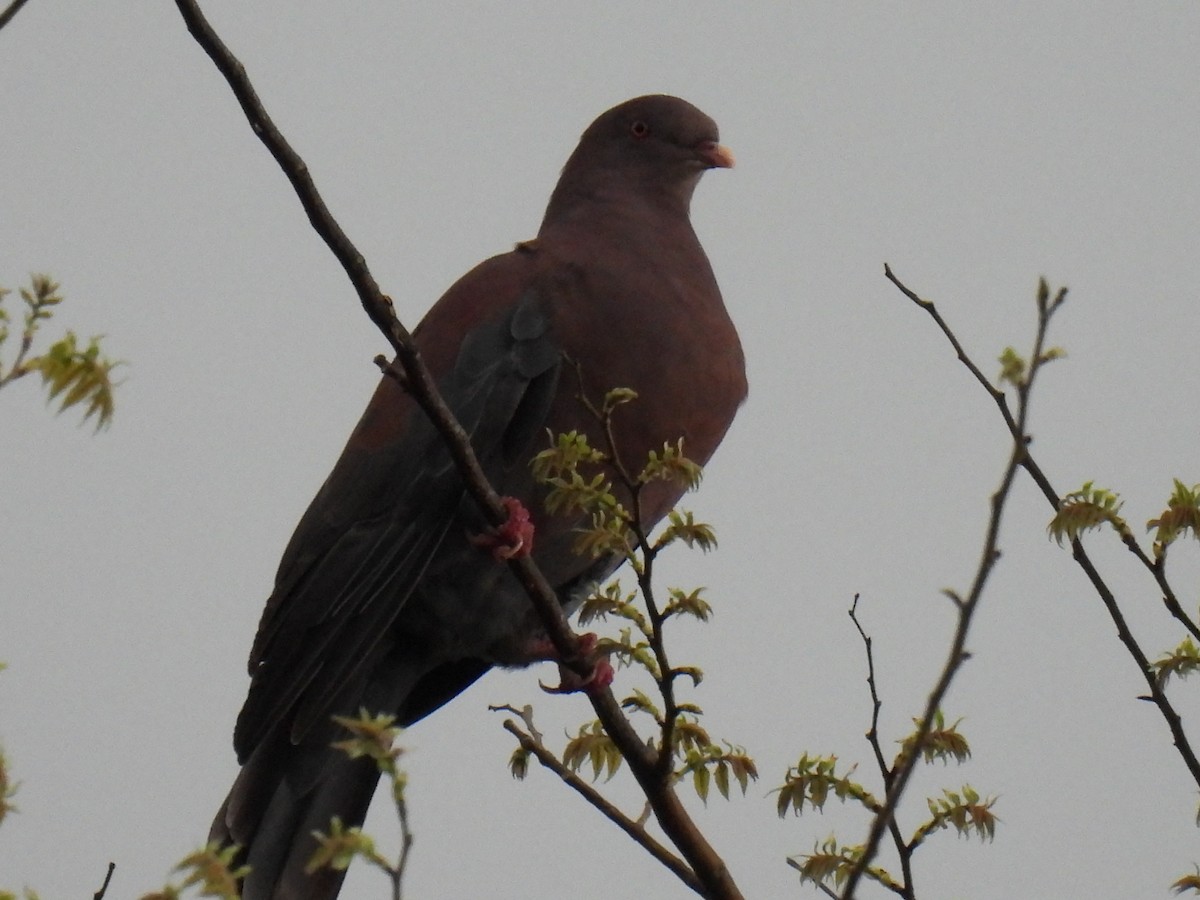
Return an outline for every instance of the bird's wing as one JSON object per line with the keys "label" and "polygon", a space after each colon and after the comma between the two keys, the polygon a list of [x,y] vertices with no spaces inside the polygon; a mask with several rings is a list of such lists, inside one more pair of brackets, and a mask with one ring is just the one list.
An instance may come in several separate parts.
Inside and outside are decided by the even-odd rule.
{"label": "bird's wing", "polygon": [[[251,654],[252,685],[235,732],[235,747],[243,760],[270,731],[286,720],[293,741],[299,741],[314,723],[323,722],[334,704],[362,686],[381,640],[412,593],[458,514],[464,486],[434,427],[392,379],[383,380],[335,468],[302,519],[286,551]],[[484,262],[447,292],[416,333],[445,400],[468,434],[486,467],[500,465],[513,449],[525,449],[539,432],[556,390],[561,358],[521,253],[516,252]]]}

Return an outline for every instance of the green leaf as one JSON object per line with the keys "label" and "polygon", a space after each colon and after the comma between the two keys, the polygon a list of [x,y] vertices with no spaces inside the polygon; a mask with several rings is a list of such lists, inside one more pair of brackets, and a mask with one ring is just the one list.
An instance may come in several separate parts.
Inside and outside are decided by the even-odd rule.
{"label": "green leaf", "polygon": [[1171,886],[1173,893],[1180,894],[1191,891],[1200,895],[1200,866],[1197,866],[1194,874],[1184,876],[1175,881]]}
{"label": "green leaf", "polygon": [[602,414],[606,416],[610,415],[619,406],[635,401],[638,397],[638,392],[629,388],[615,388],[606,393],[601,409]]}
{"label": "green leaf", "polygon": [[[581,529],[578,533],[573,548],[576,554],[593,558],[612,555],[632,557],[635,541],[635,537],[629,526],[630,518],[619,505],[616,514],[601,512],[593,513],[590,528]],[[547,502],[548,509],[550,501],[548,497]]]}
{"label": "green leaf", "polygon": [[305,872],[311,874],[326,867],[336,871],[345,871],[355,858],[360,856],[372,861],[379,859],[372,838],[364,833],[357,827],[346,828],[340,819],[335,816],[331,821],[329,834],[317,831],[313,833],[319,845],[305,865]]}
{"label": "green leaf", "polygon": [[701,587],[689,592],[676,588],[669,589],[670,600],[663,610],[663,616],[686,615],[702,621],[708,621],[712,613],[712,609],[710,605],[701,595],[705,588]]}
{"label": "green leaf", "polygon": [[777,789],[777,814],[783,818],[790,809],[796,816],[802,813],[806,803],[815,810],[821,810],[831,793],[840,800],[853,799],[873,812],[881,808],[877,800],[861,785],[850,779],[857,767],[853,766],[844,774],[837,774],[837,756],[815,757],[805,753],[796,765],[788,769],[783,786]]}
{"label": "green leaf", "polygon": [[634,641],[632,637],[632,629],[621,629],[619,638],[615,640],[607,639],[601,642],[602,646],[598,647],[598,651],[616,657],[619,665],[636,665],[644,669],[657,681],[660,676],[658,661],[646,640]]}
{"label": "green leaf", "polygon": [[1023,386],[1027,373],[1028,365],[1025,359],[1013,347],[1006,347],[999,359],[1002,368],[998,379],[1002,383],[1007,382],[1016,387]]}
{"label": "green leaf", "polygon": [[1168,501],[1168,507],[1158,518],[1149,520],[1147,524],[1148,529],[1157,529],[1155,540],[1156,545],[1164,548],[1172,543],[1181,535],[1190,530],[1193,537],[1200,539],[1200,485],[1193,485],[1190,489],[1179,480],[1175,479],[1173,492]]}
{"label": "green leaf", "polygon": [[[947,764],[951,758],[960,764],[972,755],[966,737],[957,730],[962,718],[956,720],[953,724],[946,726],[943,712],[939,709],[935,714],[928,733],[921,747],[921,752],[926,763],[939,760]],[[901,749],[896,761],[896,765],[913,752],[920,728],[920,719],[913,718],[916,727],[913,732],[901,741]]]}
{"label": "green leaf", "polygon": [[241,849],[235,845],[222,847],[214,842],[186,857],[173,870],[183,875],[182,881],[178,885],[168,884],[161,892],[145,895],[141,900],[164,900],[176,898],[189,887],[198,887],[201,896],[219,898],[223,900],[238,900],[240,894],[238,882],[250,871],[247,866],[235,867],[235,860]]}
{"label": "green leaf", "polygon": [[637,479],[639,483],[644,484],[657,480],[673,481],[687,490],[694,490],[699,484],[702,478],[702,467],[686,457],[683,451],[683,439],[679,438],[675,444],[665,443],[661,452],[649,451],[647,461]]}
{"label": "green leaf", "polygon": [[[394,725],[396,716],[388,714],[371,715],[364,707],[356,717],[333,716],[332,720],[350,732],[351,738],[331,744],[334,748],[343,750],[351,759],[366,757],[374,759],[380,772],[396,780],[403,777],[399,772],[397,762],[405,750],[394,743],[402,730]],[[396,786],[399,790],[403,786],[397,780]]]}
{"label": "green leaf", "polygon": [[960,836],[969,837],[974,834],[982,841],[993,841],[998,819],[991,810],[997,799],[992,796],[984,800],[968,784],[959,792],[944,790],[942,798],[928,798],[927,803],[932,816],[931,820],[920,827],[913,841],[918,843],[934,831],[953,826]]}
{"label": "green leaf", "polygon": [[591,763],[593,780],[598,780],[602,772],[607,771],[606,780],[610,780],[622,764],[622,756],[598,720],[581,727],[576,736],[568,741],[563,753],[562,763],[577,773],[584,764]]}
{"label": "green leaf", "polygon": [[510,758],[509,765],[510,772],[513,778],[517,780],[524,780],[528,773],[530,757],[530,753],[519,745],[513,752]]}
{"label": "green leaf", "polygon": [[728,801],[731,779],[736,781],[744,796],[750,780],[756,780],[758,776],[756,765],[743,748],[726,743],[725,749],[716,745],[689,741],[676,744],[677,749],[685,744],[687,748],[681,765],[675,774],[677,778],[682,778],[691,772],[694,787],[701,800],[707,803],[710,785],[714,782],[722,797]]}
{"label": "green leaf", "polygon": [[655,543],[656,548],[663,548],[676,541],[682,541],[689,548],[697,547],[705,552],[716,548],[717,542],[714,530],[708,524],[695,521],[691,511],[672,510],[668,514],[668,526],[662,530]]}
{"label": "green leaf", "polygon": [[711,774],[707,768],[703,766],[698,766],[693,771],[693,785],[696,792],[702,801],[707,802],[708,791],[711,778]]}
{"label": "green leaf", "polygon": [[719,791],[724,798],[728,800],[729,796],[730,778],[730,767],[723,762],[716,764],[713,772],[714,780]]}
{"label": "green leaf", "polygon": [[[687,677],[691,679],[693,686],[697,686],[703,681],[703,672],[699,667],[691,666],[680,666],[675,667],[671,670],[673,675]],[[683,709],[684,705],[679,707]]]}
{"label": "green leaf", "polygon": [[[801,883],[809,882],[819,886],[830,882],[839,887],[843,885],[864,851],[862,845],[840,846],[832,836],[820,845],[814,845],[813,853],[797,858],[789,856],[787,863],[801,874]],[[881,866],[869,865],[864,870],[864,875],[896,893],[902,892],[903,886]]]}
{"label": "green leaf", "polygon": [[97,431],[111,424],[114,410],[112,371],[121,364],[100,356],[99,338],[93,337],[85,348],[80,348],[74,332],[67,332],[66,336],[51,346],[43,355],[31,358],[24,364],[27,369],[41,374],[44,385],[48,386],[48,401],[61,397],[59,413],[78,405],[84,405],[83,423],[95,417]]}
{"label": "green leaf", "polygon": [[17,790],[17,785],[11,783],[8,770],[8,763],[1,747],[0,750],[0,822],[1,824],[9,813],[17,812],[17,808],[11,801]]}
{"label": "green leaf", "polygon": [[691,749],[701,750],[710,746],[712,742],[708,733],[693,716],[681,714],[676,718],[672,734],[673,746],[677,753]]}
{"label": "green leaf", "polygon": [[621,701],[621,707],[629,711],[638,711],[648,714],[657,723],[661,723],[662,715],[655,703],[646,693],[639,689],[635,689],[633,693]]}
{"label": "green leaf", "polygon": [[1200,649],[1191,637],[1187,637],[1170,653],[1158,660],[1154,661],[1151,665],[1160,688],[1165,687],[1170,677],[1174,675],[1182,679],[1197,671],[1200,667]]}
{"label": "green leaf", "polygon": [[603,620],[611,616],[627,619],[636,623],[644,621],[642,616],[635,604],[636,595],[631,592],[622,592],[619,581],[612,581],[601,590],[594,592],[585,599],[579,610],[579,621],[581,625],[586,625],[596,620]]}
{"label": "green leaf", "polygon": [[530,463],[535,477],[539,482],[548,483],[551,479],[577,470],[580,465],[602,462],[607,458],[603,452],[591,447],[585,434],[574,430],[569,432],[556,435],[547,431],[551,446],[537,454]]}
{"label": "green leaf", "polygon": [[1118,514],[1122,505],[1118,495],[1104,488],[1095,488],[1093,482],[1088,481],[1077,491],[1067,495],[1060,501],[1058,510],[1048,526],[1048,532],[1061,546],[1065,540],[1069,542],[1078,538],[1083,532],[1095,529],[1106,523],[1110,525],[1123,537],[1130,533],[1128,526]]}

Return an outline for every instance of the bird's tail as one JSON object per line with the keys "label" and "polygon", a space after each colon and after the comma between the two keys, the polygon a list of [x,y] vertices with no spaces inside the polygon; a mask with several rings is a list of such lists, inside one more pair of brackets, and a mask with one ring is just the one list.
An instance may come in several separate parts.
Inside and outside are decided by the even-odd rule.
{"label": "bird's tail", "polygon": [[324,867],[310,874],[305,868],[319,845],[312,832],[329,833],[331,820],[336,815],[347,828],[362,826],[380,775],[374,761],[368,758],[352,760],[340,750],[329,746],[293,745],[288,740],[265,740],[247,760],[212,825],[210,840],[225,846],[236,844],[242,847],[237,864],[251,867],[242,884],[242,900],[333,900],[339,892],[346,872]]}

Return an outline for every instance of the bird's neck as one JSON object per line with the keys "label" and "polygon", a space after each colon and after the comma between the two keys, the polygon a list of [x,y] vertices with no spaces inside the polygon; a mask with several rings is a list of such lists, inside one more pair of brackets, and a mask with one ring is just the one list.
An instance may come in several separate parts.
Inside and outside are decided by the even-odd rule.
{"label": "bird's neck", "polygon": [[691,198],[699,176],[684,183],[664,183],[658,182],[615,185],[609,179],[590,184],[563,179],[552,193],[541,226],[541,231],[560,224],[613,221],[633,216],[664,223],[689,223]]}

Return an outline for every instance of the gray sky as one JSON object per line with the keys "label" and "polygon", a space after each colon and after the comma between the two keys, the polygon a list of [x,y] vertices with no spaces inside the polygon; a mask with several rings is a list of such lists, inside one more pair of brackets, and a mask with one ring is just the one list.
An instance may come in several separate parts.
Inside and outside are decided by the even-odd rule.
{"label": "gray sky", "polygon": [[[705,176],[693,214],[748,352],[752,394],[691,506],[719,528],[719,552],[671,560],[666,583],[708,586],[718,616],[708,628],[679,627],[676,657],[707,671],[698,699],[711,732],[750,749],[764,776],[747,797],[698,814],[749,897],[815,896],[782,861],[829,835],[860,841],[866,816],[832,803],[825,815],[778,821],[769,792],[804,749],[856,762],[872,787],[864,654],[846,613],[854,593],[875,643],[886,737],[902,737],[941,665],[953,615],[939,589],[968,586],[1007,446],[1000,419],[927,318],[883,280],[883,262],[940,308],[988,372],[1005,344],[1029,345],[1037,276],[1072,289],[1051,339],[1070,353],[1044,373],[1033,416],[1034,452],[1061,492],[1092,479],[1121,491],[1135,526],[1159,512],[1175,478],[1200,482],[1195,426],[1200,144],[1200,4],[1030,3],[353,4],[207,2],[210,14],[409,325],[470,265],[533,234],[561,163],[596,113],[641,92],[679,93],[716,118],[740,165]],[[1,35],[0,284],[15,288],[32,270],[53,272],[67,295],[57,328],[106,334],[110,352],[128,360],[113,428],[99,437],[47,412],[33,383],[0,392],[0,660],[0,735],[22,788],[0,840],[0,887],[36,886],[46,898],[88,896],[115,860],[114,898],[159,887],[172,864],[199,843],[236,770],[229,735],[246,686],[244,660],[284,542],[342,446],[377,377],[370,358],[385,347],[216,72],[166,0],[102,4],[33,0]],[[966,667],[946,703],[975,749],[967,766],[922,771],[901,817],[910,831],[926,814],[923,795],[966,783],[999,796],[1000,829],[992,846],[939,834],[915,857],[922,898],[1157,898],[1200,857],[1193,823],[1198,796],[1096,596],[1045,531],[1049,509],[1027,479],[1019,479]],[[551,738],[591,717],[584,699],[541,696],[538,669],[491,676],[406,736],[415,845],[407,897],[688,897],[690,893],[545,772],[516,784],[505,769],[512,742],[486,704],[535,702],[539,727]],[[1151,583],[1110,536],[1088,539],[1153,656],[1178,642]],[[1194,603],[1200,555],[1187,545],[1172,564],[1181,596]],[[384,897],[381,877],[352,873],[346,898]],[[1170,688],[1197,739],[1195,684]],[[367,823],[388,847],[394,832],[382,804]],[[636,808],[620,775],[612,792]]]}

